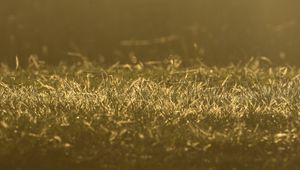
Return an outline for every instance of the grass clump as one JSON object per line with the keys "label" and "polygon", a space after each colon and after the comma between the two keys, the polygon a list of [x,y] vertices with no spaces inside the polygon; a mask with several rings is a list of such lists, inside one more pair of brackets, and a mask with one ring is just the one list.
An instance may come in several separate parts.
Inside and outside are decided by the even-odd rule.
{"label": "grass clump", "polygon": [[193,68],[161,67],[150,68],[144,67],[123,67],[116,65],[112,68],[105,69],[93,66],[85,67],[66,67],[29,69],[13,71],[9,70],[2,70],[0,78],[0,164],[5,169],[164,169],[295,169],[299,168],[297,161],[300,157],[299,147],[300,105],[300,70],[292,67],[278,67],[262,66],[256,60],[241,66],[236,65],[220,68],[202,65]]}

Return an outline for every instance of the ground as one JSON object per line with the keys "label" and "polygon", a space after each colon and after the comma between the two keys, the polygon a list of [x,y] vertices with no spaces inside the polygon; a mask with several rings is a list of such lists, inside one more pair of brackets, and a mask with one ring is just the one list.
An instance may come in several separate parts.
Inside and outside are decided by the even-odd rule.
{"label": "ground", "polygon": [[211,67],[201,64],[188,68],[180,67],[176,64],[147,66],[142,64],[132,65],[123,65],[117,64],[111,67],[104,68],[87,63],[75,66],[63,66],[51,67],[41,66],[36,63],[27,68],[10,69],[2,66],[0,77],[0,169],[173,169],[299,169],[300,149],[299,129],[300,125],[300,69],[292,67],[274,66],[263,60],[252,60],[242,65],[231,65],[227,67]]}

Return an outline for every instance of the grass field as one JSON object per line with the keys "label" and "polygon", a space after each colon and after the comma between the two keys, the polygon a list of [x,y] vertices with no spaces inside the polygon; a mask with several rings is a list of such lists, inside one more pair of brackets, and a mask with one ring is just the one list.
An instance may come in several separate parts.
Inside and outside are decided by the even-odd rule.
{"label": "grass field", "polygon": [[123,65],[117,64],[108,68],[100,68],[89,63],[73,66],[44,67],[34,60],[29,68],[15,70],[2,67],[0,74],[0,169],[96,169],[210,169],[300,169],[300,68],[272,66],[266,59],[256,59],[242,65],[234,65],[220,68],[207,66],[201,63],[194,67],[184,68],[179,66],[180,61],[172,61],[168,64],[150,65]]}

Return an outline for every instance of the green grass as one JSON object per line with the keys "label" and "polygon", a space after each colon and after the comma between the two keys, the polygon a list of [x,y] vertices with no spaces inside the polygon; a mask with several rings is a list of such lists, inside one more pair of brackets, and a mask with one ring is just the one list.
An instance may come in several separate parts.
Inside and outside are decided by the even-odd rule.
{"label": "green grass", "polygon": [[3,67],[0,74],[0,169],[188,169],[299,169],[300,149],[300,69],[291,67],[272,67],[260,60],[254,60],[244,65],[233,65],[221,68],[211,67],[201,64],[192,68],[181,68],[172,61],[170,65],[151,66],[135,65],[115,65],[109,68],[102,68],[86,64],[72,67],[61,66],[54,68],[38,67],[34,65],[27,69],[9,70]]}

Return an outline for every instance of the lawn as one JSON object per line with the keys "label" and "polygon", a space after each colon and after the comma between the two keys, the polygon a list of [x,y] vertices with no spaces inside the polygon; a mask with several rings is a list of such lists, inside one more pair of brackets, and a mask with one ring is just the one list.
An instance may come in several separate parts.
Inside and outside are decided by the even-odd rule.
{"label": "lawn", "polygon": [[274,66],[268,61],[264,59],[256,59],[244,64],[221,67],[212,67],[200,63],[192,67],[180,67],[177,61],[166,64],[147,64],[126,65],[116,64],[110,67],[102,67],[86,63],[74,66],[61,65],[56,67],[47,67],[34,62],[27,68],[10,69],[3,66],[0,72],[0,168],[4,170],[9,169],[73,169],[77,170],[120,169],[191,169],[300,169],[300,149],[300,68],[285,66]]}

